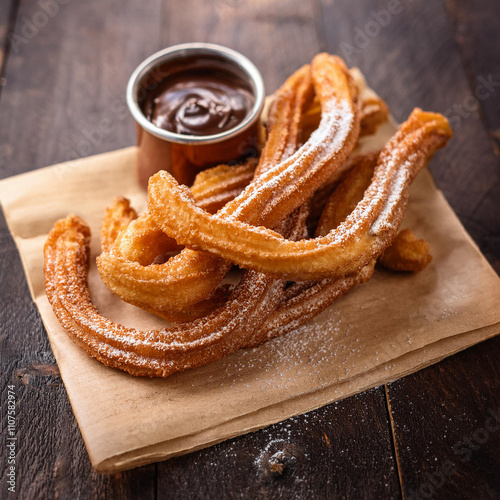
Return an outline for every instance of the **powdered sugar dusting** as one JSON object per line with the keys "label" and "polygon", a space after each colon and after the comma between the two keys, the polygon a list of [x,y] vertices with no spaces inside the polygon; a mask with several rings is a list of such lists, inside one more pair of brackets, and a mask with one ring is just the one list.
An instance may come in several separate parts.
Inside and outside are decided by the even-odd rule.
{"label": "powdered sugar dusting", "polygon": [[[241,202],[231,215],[231,219],[239,219],[246,210],[257,201],[262,204],[264,199],[269,204],[281,191],[281,186],[286,186],[287,191],[297,190],[297,185],[304,181],[304,175],[315,173],[343,149],[346,139],[353,128],[354,118],[350,103],[345,100],[339,102],[334,98],[324,104],[324,109],[318,129],[313,132],[307,142],[286,160],[270,169],[244,190],[240,198]],[[226,213],[222,209],[221,214]]]}
{"label": "powdered sugar dusting", "polygon": [[[369,230],[370,235],[376,236],[384,231],[395,229],[394,224],[394,211],[396,207],[400,202],[402,198],[404,190],[408,187],[410,179],[410,169],[412,162],[412,158],[406,160],[400,168],[396,169],[395,177],[392,181],[387,198],[378,216],[372,224]],[[389,171],[393,165],[389,165],[388,169]]]}

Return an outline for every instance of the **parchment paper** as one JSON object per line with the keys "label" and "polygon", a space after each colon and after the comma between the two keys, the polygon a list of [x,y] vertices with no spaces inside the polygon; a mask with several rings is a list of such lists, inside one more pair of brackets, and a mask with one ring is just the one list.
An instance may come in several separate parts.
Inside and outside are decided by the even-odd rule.
{"label": "parchment paper", "polygon": [[[137,184],[134,171],[135,147],[58,165],[0,181],[0,198],[9,226],[20,252],[30,289],[42,317],[93,466],[102,473],[123,470],[192,451],[259,428],[396,379],[420,369],[498,333],[500,329],[500,281],[465,231],[426,171],[422,172],[412,187],[411,197],[403,225],[430,242],[433,261],[424,271],[416,275],[378,270],[370,281],[354,290],[308,324],[289,334],[254,349],[241,350],[216,363],[163,379],[135,378],[123,372],[105,367],[89,357],[69,339],[53,314],[44,292],[43,279],[43,244],[54,222],[72,212],[84,218],[93,230],[93,255],[89,281],[93,300],[103,314],[118,322],[138,328],[164,326],[161,320],[119,300],[101,282],[95,266],[95,257],[99,252],[98,233],[105,207],[117,195],[126,195],[139,210],[145,206],[145,194]],[[380,148],[395,129],[389,123],[364,145],[364,149]]]}

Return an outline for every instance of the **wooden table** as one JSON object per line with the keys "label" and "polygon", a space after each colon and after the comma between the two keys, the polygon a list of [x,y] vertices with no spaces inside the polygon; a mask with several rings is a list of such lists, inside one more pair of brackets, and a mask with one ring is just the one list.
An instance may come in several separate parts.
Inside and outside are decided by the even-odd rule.
{"label": "wooden table", "polygon": [[[226,45],[247,54],[263,72],[268,92],[273,92],[290,73],[321,50],[338,53],[362,69],[371,85],[386,99],[398,121],[404,119],[415,106],[447,113],[455,129],[455,138],[433,164],[434,177],[465,226],[495,269],[500,271],[500,2],[496,0],[292,0],[286,1],[202,0],[107,0],[2,0],[0,4],[1,87],[0,114],[0,178],[63,161],[134,144],[134,127],[124,103],[125,86],[130,73],[142,59],[164,46],[190,41],[208,41]],[[8,385],[14,386],[18,419],[17,498],[400,498],[500,498],[500,432],[492,414],[500,418],[500,337],[487,341],[413,375],[271,427],[186,456],[120,474],[99,475],[92,470],[38,312],[30,298],[18,255],[2,216],[0,223],[1,275],[2,428],[5,428]],[[269,473],[269,460],[277,451],[283,466],[282,474]],[[6,470],[2,467],[1,498],[7,497]]]}

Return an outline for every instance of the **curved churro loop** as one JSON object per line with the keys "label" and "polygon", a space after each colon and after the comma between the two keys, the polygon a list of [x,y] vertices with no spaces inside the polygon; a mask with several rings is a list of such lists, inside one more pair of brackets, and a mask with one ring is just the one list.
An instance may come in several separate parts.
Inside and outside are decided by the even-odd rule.
{"label": "curved churro loop", "polygon": [[[121,369],[135,376],[166,377],[173,373],[213,362],[238,349],[257,345],[303,324],[354,286],[371,276],[371,269],[366,269],[355,276],[318,284],[305,290],[301,295],[291,297],[276,309],[284,296],[283,289],[286,283],[282,280],[274,280],[261,273],[246,271],[225,305],[204,317],[189,323],[171,328],[141,331],[115,323],[99,314],[91,301],[87,280],[89,255],[90,229],[80,218],[71,215],[56,222],[44,247],[45,259],[45,283],[47,296],[59,321],[73,341],[81,347],[91,356],[108,366]],[[305,223],[305,213],[289,220],[284,227],[284,233],[292,238],[297,237]]]}
{"label": "curved churro loop", "polygon": [[[381,152],[372,182],[361,201],[343,223],[324,237],[296,242],[288,241],[271,230],[261,227],[255,227],[236,220],[228,220],[207,214],[194,206],[188,193],[167,172],[161,172],[152,177],[149,184],[148,209],[158,225],[167,233],[186,246],[203,249],[245,267],[294,280],[322,279],[326,277],[340,276],[355,272],[370,262],[388,246],[396,234],[407,202],[409,185],[416,175],[427,163],[436,150],[444,146],[452,134],[446,119],[441,115],[415,109],[407,121],[403,124]],[[162,208],[167,197],[173,210],[173,216],[165,218]]]}
{"label": "curved churro loop", "polygon": [[[361,116],[360,137],[367,135],[374,134],[380,126],[388,120],[389,116],[389,111],[386,104],[373,90],[369,88],[364,77],[358,68],[352,68],[348,71],[359,89],[360,111]],[[319,125],[321,113],[321,107],[318,99],[315,97],[302,116],[300,124],[301,134],[303,142],[308,139],[311,134]]]}
{"label": "curved churro loop", "polygon": [[230,299],[220,310],[188,324],[161,330],[140,331],[117,324],[101,316],[91,302],[87,284],[90,230],[82,220],[72,215],[57,222],[50,234],[45,247],[45,271],[47,296],[59,321],[74,341],[102,363],[124,370],[134,375],[149,376],[167,376],[174,372],[206,364],[246,345],[256,329],[274,309],[279,299],[282,282],[273,280],[258,273],[247,272]]}
{"label": "curved churro loop", "polygon": [[[312,62],[315,69],[317,91],[325,107],[325,122],[320,135],[303,149],[296,162],[303,166],[306,158],[312,174],[296,181],[302,189],[299,199],[291,203],[285,191],[267,190],[266,195],[242,193],[244,206],[237,218],[253,223],[268,223],[274,225],[305,200],[328,175],[342,164],[357,140],[359,125],[356,90],[344,65],[340,59],[322,54]],[[232,265],[212,255],[187,250],[160,266],[142,266],[114,252],[105,252],[98,259],[98,265],[101,276],[110,289],[126,301],[142,307],[147,307],[166,311],[170,309],[184,309],[208,297],[213,291]],[[300,116],[305,100],[310,96],[311,76],[307,66],[293,75],[278,92],[278,96],[287,95],[288,99],[277,99],[274,109],[276,113],[269,138],[260,160],[258,170],[265,171],[264,165],[272,164],[277,156],[287,154],[289,144],[296,140],[298,118],[291,121],[290,116]],[[220,216],[234,217],[241,203],[235,200],[227,205]],[[284,180],[293,173],[292,164],[286,162],[280,166]],[[280,210],[269,210],[269,201],[279,197],[283,205]],[[276,124],[282,122],[278,118],[286,115],[285,128],[277,128]],[[268,208],[267,213],[262,208],[263,201]],[[327,148],[320,143],[324,140],[328,142]],[[329,165],[323,173],[321,166]]]}

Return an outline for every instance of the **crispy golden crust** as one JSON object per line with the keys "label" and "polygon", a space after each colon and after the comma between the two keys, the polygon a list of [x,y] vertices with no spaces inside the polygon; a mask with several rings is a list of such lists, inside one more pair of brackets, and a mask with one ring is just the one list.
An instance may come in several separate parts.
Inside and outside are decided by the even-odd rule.
{"label": "crispy golden crust", "polygon": [[400,231],[392,243],[379,257],[378,262],[385,268],[396,271],[419,272],[423,270],[431,261],[430,248],[428,242],[422,239],[417,239],[410,228]]}
{"label": "crispy golden crust", "polygon": [[366,190],[370,185],[379,156],[379,151],[357,156],[350,161],[349,172],[328,199],[322,213],[315,233],[316,237],[325,236],[333,229],[339,226],[349,215],[356,207],[359,202],[361,201]]}
{"label": "crispy golden crust", "polygon": [[[209,298],[233,264],[210,254],[184,249],[180,254],[161,265],[144,266],[114,251],[102,253],[97,260],[99,272],[106,285],[123,300],[143,308],[167,312],[175,310],[188,310],[195,304]],[[300,113],[311,81],[310,69],[307,65],[290,77],[276,94],[289,96],[280,105],[276,104],[271,113],[271,123],[281,123],[281,115],[286,115],[289,122],[294,113]],[[284,129],[270,125],[269,137],[259,161],[262,170],[266,169],[268,165],[286,151],[286,145],[293,141],[294,127],[289,126]],[[288,102],[292,99],[292,105]]]}
{"label": "crispy golden crust", "polygon": [[[356,285],[371,278],[376,257],[386,248],[380,260],[405,270],[415,270],[429,261],[428,244],[404,230],[394,240],[407,200],[409,183],[437,149],[443,146],[451,135],[446,119],[439,115],[415,110],[382,151],[344,161],[354,149],[360,130],[358,87],[363,95],[363,82],[337,58],[320,53],[310,66],[302,67],[280,90],[269,116],[269,138],[256,170],[252,162],[236,167],[220,166],[197,175],[192,192],[178,185],[167,173],[158,173],[150,182],[147,213],[138,218],[126,199],[116,199],[105,215],[101,236],[104,251],[98,262],[102,277],[111,281],[126,300],[168,319],[186,323],[160,330],[139,331],[114,323],[100,315],[90,299],[87,281],[90,231],[84,221],[71,215],[55,224],[44,247],[46,294],[58,319],[74,341],[102,363],[141,376],[165,376],[220,359],[234,350],[259,344],[304,324]],[[306,223],[312,195],[324,184],[338,184],[326,203],[314,240],[307,240]],[[321,125],[300,149],[303,111],[311,105],[313,84],[322,109]],[[217,287],[232,261],[257,269],[245,271],[237,287]],[[373,98],[373,113],[366,112],[365,133],[387,118],[376,97],[364,95],[367,110]],[[177,242],[193,245],[161,264],[161,256],[178,251]],[[303,280],[287,287],[285,278]],[[220,210],[213,216],[205,210]],[[255,179],[245,187],[253,173]]]}
{"label": "crispy golden crust", "polygon": [[[361,122],[360,129],[360,137],[375,133],[380,126],[388,120],[389,116],[389,111],[386,103],[366,85],[366,81],[358,68],[352,68],[348,71],[359,89],[359,99],[361,104],[360,111],[360,118]],[[302,142],[305,142],[310,136],[312,132],[318,128],[321,117],[321,107],[318,98],[315,96],[308,105],[301,118],[300,126]]]}
{"label": "crispy golden crust", "polygon": [[[45,261],[45,283],[47,296],[59,321],[73,341],[93,357],[108,366],[120,369],[137,376],[166,377],[173,373],[213,362],[238,349],[257,345],[299,326],[332,303],[354,286],[366,280],[371,274],[371,269],[366,269],[354,276],[317,284],[306,289],[300,294],[284,300],[284,280],[274,280],[260,273],[247,271],[224,305],[202,318],[180,326],[158,330],[139,331],[113,322],[100,315],[91,301],[87,281],[89,254],[90,230],[83,220],[71,215],[56,222],[44,247]],[[291,220],[292,227],[284,233],[291,238],[298,237],[305,220],[299,215]]]}
{"label": "crispy golden crust", "polygon": [[126,227],[135,219],[137,218],[137,214],[133,208],[131,208],[129,200],[123,197],[116,197],[110,206],[106,208],[105,213],[101,227],[100,242],[101,240],[101,247],[103,251],[110,251],[114,244],[120,232]]}
{"label": "crispy golden crust", "polygon": [[[141,220],[132,225],[122,236],[113,255],[103,255],[99,261],[99,269],[104,280],[112,290],[124,299],[142,307],[146,305],[136,300],[143,285],[139,282],[143,270],[135,264],[127,264],[127,260],[137,262],[143,266],[154,263],[155,254],[166,253],[178,249],[164,233],[159,233],[150,217],[145,215],[146,223]],[[268,118],[269,137],[261,156],[256,174],[258,176],[283,159],[293,153],[300,139],[304,108],[311,100],[313,89],[309,65],[306,65],[294,74],[277,93]],[[198,174],[191,189],[197,205],[212,213],[238,195],[251,179],[254,165],[251,160],[244,165],[236,167],[219,166]],[[175,300],[157,299],[156,304],[164,311],[171,315],[174,310],[179,308],[187,308],[187,317],[192,317],[194,312],[191,302],[195,300],[207,300],[216,282],[220,281],[223,271],[230,267],[220,266],[220,262],[212,258],[220,270],[218,274],[213,273],[214,265],[209,269],[205,268],[204,283],[200,282],[198,290],[193,290],[193,299],[185,297],[178,302],[176,290],[184,286],[184,281],[182,277],[173,273],[170,264],[165,265],[159,270],[157,288],[159,293],[164,297],[170,292]],[[334,174],[330,176],[330,183],[339,177],[348,165],[346,164],[340,168],[334,166]],[[150,272],[146,274],[144,283],[153,286],[154,279]],[[120,270],[120,283],[112,273],[115,267]],[[366,84],[362,81],[361,94],[366,97]],[[185,251],[185,256],[190,257],[192,267],[193,254]],[[207,265],[208,258],[204,258],[204,262],[199,262],[200,267]],[[320,109],[318,100],[318,108],[315,112],[319,121]],[[361,120],[369,119],[367,114],[362,112]],[[379,113],[380,122],[384,121],[387,117]],[[360,77],[354,74],[356,81],[360,83]],[[362,104],[362,109],[366,109],[366,105]],[[207,279],[211,272],[212,279]]]}
{"label": "crispy golden crust", "polygon": [[215,213],[227,203],[237,197],[251,181],[253,178],[258,161],[256,158],[250,158],[244,164],[234,166],[222,165],[200,172],[196,177],[191,189],[194,198],[198,206],[210,213]]}
{"label": "crispy golden crust", "polygon": [[[148,210],[159,226],[180,243],[192,248],[203,249],[244,267],[295,280],[322,279],[356,272],[375,258],[390,244],[396,235],[407,202],[409,185],[419,171],[425,166],[436,150],[443,147],[452,135],[447,121],[442,115],[423,112],[417,108],[381,152],[372,182],[357,207],[342,224],[323,237],[298,242],[288,241],[271,230],[260,227],[255,227],[237,220],[212,216],[194,206],[188,194],[168,173],[160,172],[151,178],[149,185]],[[276,178],[263,176],[249,186],[255,192],[254,184],[260,184],[262,192],[276,190]],[[162,208],[167,198],[174,214],[166,219]],[[285,193],[290,194],[288,188],[294,181],[286,185]],[[268,173],[280,170],[276,167]]]}

